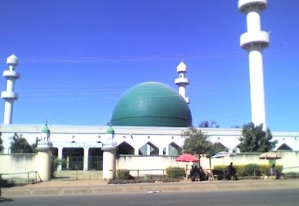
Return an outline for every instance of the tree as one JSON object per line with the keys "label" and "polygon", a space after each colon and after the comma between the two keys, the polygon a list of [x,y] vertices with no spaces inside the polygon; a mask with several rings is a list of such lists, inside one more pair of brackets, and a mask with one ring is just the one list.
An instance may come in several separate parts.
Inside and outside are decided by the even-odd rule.
{"label": "tree", "polygon": [[208,151],[207,150],[206,157],[209,158],[213,157],[216,153],[227,150],[227,148],[220,143],[211,143],[211,144]]}
{"label": "tree", "polygon": [[252,123],[245,124],[242,129],[242,136],[240,139],[241,143],[239,146],[241,152],[267,152],[276,147],[277,141],[271,141],[272,139],[272,135],[270,129],[267,128],[267,130],[263,132],[263,124],[256,126],[251,122]]}
{"label": "tree", "polygon": [[208,151],[207,150],[206,157],[209,158],[209,167],[211,170],[211,159],[216,153],[226,150],[226,149],[222,144],[218,143],[211,143],[211,144]]}
{"label": "tree", "polygon": [[208,140],[208,136],[201,131],[202,130],[197,130],[196,128],[192,127],[185,131],[184,132],[184,136],[188,137],[186,138],[184,143],[183,148],[184,153],[194,154],[198,154],[200,158],[200,154],[206,154],[208,150],[209,151],[211,146],[211,142],[209,141]]}
{"label": "tree", "polygon": [[4,148],[3,145],[3,141],[1,137],[2,135],[2,133],[0,133],[0,154],[2,152]]}
{"label": "tree", "polygon": [[184,136],[188,137],[186,138],[184,143],[183,148],[184,153],[194,154],[198,154],[200,159],[201,158],[201,154],[205,154],[208,159],[209,157],[210,165],[210,169],[211,167],[211,157],[217,153],[218,152],[223,151],[223,145],[216,143],[212,143],[212,142],[208,140],[209,136],[205,134],[200,130],[195,129],[197,128],[191,127],[186,131],[184,132]]}
{"label": "tree", "polygon": [[11,143],[11,153],[34,153],[35,151],[35,144],[31,145],[29,144],[25,138],[21,137],[20,137],[15,133],[13,137],[12,136],[13,141]]}
{"label": "tree", "polygon": [[220,127],[217,123],[217,121],[215,121],[211,120],[213,121],[202,121],[199,125],[200,128],[219,128]]}
{"label": "tree", "polygon": [[238,125],[233,125],[235,126],[231,126],[231,128],[237,128],[235,129],[242,128],[242,126]]}

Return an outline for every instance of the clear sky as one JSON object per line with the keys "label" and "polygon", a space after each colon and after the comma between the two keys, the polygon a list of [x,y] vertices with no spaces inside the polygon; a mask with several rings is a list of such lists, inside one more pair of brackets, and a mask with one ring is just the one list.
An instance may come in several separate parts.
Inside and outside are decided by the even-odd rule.
{"label": "clear sky", "polygon": [[[78,125],[105,125],[109,120],[119,97],[127,90],[136,84],[148,81],[156,81],[164,83],[178,90],[173,80],[178,77],[176,67],[182,59],[187,66],[188,71],[187,76],[191,82],[186,92],[191,101],[190,107],[193,115],[193,123],[196,127],[202,120],[216,120],[221,127],[231,127],[235,125],[242,125],[251,121],[248,56],[247,52],[239,47],[239,36],[246,31],[246,15],[238,11],[237,0],[85,0],[62,1],[58,0],[47,1],[29,0],[0,0],[0,69],[6,70],[6,57],[13,53],[19,58],[20,64],[17,70],[21,73],[21,77],[16,83],[16,90],[19,94],[19,99],[14,103],[13,124],[43,124],[47,116],[49,124]],[[299,66],[299,36],[298,0],[268,0],[268,8],[261,15],[262,29],[271,32],[270,47],[264,50],[264,73],[267,125],[273,131],[298,131],[299,113],[298,82]],[[5,91],[6,80],[0,77],[0,90]],[[3,121],[4,100],[0,112],[0,121]]]}

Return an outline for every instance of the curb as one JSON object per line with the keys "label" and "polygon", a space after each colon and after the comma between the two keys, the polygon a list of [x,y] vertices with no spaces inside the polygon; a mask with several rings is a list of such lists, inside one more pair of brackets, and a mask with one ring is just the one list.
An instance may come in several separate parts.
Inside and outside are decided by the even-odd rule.
{"label": "curb", "polygon": [[174,183],[152,184],[142,184],[120,185],[110,185],[94,186],[68,187],[62,187],[32,188],[21,187],[11,188],[2,188],[2,197],[25,196],[49,196],[53,195],[57,196],[70,195],[77,195],[100,194],[130,193],[149,193],[147,194],[166,192],[181,192],[194,191],[201,192],[199,191],[232,190],[255,190],[266,189],[297,188],[299,189],[299,181],[293,180],[288,181],[284,180],[275,180],[271,181],[225,181],[207,182],[185,183]]}

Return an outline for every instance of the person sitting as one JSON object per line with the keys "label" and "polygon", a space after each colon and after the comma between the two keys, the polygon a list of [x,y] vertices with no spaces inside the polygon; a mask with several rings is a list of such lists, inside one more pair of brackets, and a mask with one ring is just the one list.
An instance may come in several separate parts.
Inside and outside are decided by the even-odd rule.
{"label": "person sitting", "polygon": [[271,168],[269,169],[267,175],[270,176],[275,176],[275,179],[277,179],[277,172],[275,168],[275,164],[272,164]]}
{"label": "person sitting", "polygon": [[195,181],[195,169],[193,165],[192,164],[190,171],[190,176],[189,174],[191,181]]}
{"label": "person sitting", "polygon": [[233,165],[232,161],[228,167],[228,171],[226,177],[227,180],[238,180],[237,173],[237,172],[234,166]]}
{"label": "person sitting", "polygon": [[268,177],[265,179],[269,179],[267,178],[271,177],[275,179],[284,179],[284,174],[279,172],[279,171],[275,169],[275,164],[272,164],[271,168],[268,170],[267,175]]}
{"label": "person sitting", "polygon": [[194,172],[195,179],[196,181],[200,180],[200,176],[201,174],[200,170],[197,165],[195,165]]}

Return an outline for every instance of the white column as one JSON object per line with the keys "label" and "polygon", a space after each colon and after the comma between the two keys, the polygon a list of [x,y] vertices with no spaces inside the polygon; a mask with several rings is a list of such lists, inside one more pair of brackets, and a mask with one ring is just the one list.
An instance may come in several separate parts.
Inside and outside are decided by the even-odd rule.
{"label": "white column", "polygon": [[11,140],[10,138],[14,135],[12,134],[8,134],[4,136],[2,133],[3,147],[4,147],[3,151],[3,154],[10,154],[11,152]]}
{"label": "white column", "polygon": [[186,96],[186,88],[183,86],[179,86],[179,94],[183,97],[185,98]]}
{"label": "white column", "polygon": [[139,151],[140,147],[138,146],[134,146],[134,155],[139,155]]}
{"label": "white column", "polygon": [[159,150],[159,155],[163,155],[163,151],[165,147],[163,146],[158,148]]}
{"label": "white column", "polygon": [[167,145],[166,148],[166,153],[165,151],[166,155],[169,155],[169,149],[170,145]]}
{"label": "white column", "polygon": [[[61,160],[62,160],[62,154],[63,148],[61,147],[56,148],[58,149],[58,159]],[[62,170],[62,166],[60,163],[57,168],[57,171],[61,171]]]}
{"label": "white column", "polygon": [[4,124],[11,124],[12,120],[13,101],[6,100],[5,102],[4,117]]}
{"label": "white column", "polygon": [[68,155],[70,154],[66,155],[66,170],[69,170],[69,165],[70,167],[69,163],[70,165],[70,155]]}
{"label": "white column", "polygon": [[264,89],[263,66],[263,61],[262,52],[258,50],[251,50],[253,51],[249,51],[249,56],[250,84],[251,102],[252,118],[252,122],[257,125],[261,124],[265,124],[262,126],[267,129],[266,122],[265,101]]}
{"label": "white column", "polygon": [[43,151],[39,151],[37,155],[37,168],[38,174],[42,181],[46,181],[50,180],[51,174],[51,150],[41,150]]}
{"label": "white column", "polygon": [[148,143],[147,146],[147,155],[151,155],[151,147]]}
{"label": "white column", "polygon": [[115,178],[116,160],[116,152],[117,148],[104,148],[104,147],[102,148],[103,152],[103,179],[106,180],[110,180]]}
{"label": "white column", "polygon": [[88,169],[88,164],[89,150],[89,146],[88,148],[84,148],[84,160],[83,171],[87,171]]}
{"label": "white column", "polygon": [[259,31],[261,30],[260,15],[257,11],[252,11],[247,14],[247,30],[248,32]]}

